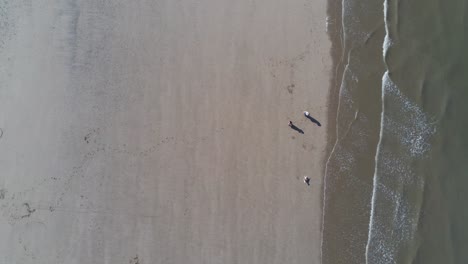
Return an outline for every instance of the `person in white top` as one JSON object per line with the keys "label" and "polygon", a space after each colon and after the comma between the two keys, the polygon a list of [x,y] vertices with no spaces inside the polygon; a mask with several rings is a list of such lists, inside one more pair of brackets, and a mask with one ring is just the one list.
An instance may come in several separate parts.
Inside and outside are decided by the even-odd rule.
{"label": "person in white top", "polygon": [[310,183],[310,178],[308,176],[304,176],[304,183],[306,183],[309,187]]}
{"label": "person in white top", "polygon": [[307,111],[305,111],[303,112],[306,117],[309,117],[309,112]]}

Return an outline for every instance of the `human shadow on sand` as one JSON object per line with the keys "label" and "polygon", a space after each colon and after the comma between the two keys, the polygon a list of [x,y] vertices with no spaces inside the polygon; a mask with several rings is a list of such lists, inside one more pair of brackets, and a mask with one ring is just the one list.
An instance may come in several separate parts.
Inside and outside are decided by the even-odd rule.
{"label": "human shadow on sand", "polygon": [[289,126],[294,130],[301,134],[304,134],[304,131],[296,126],[294,125]]}
{"label": "human shadow on sand", "polygon": [[310,116],[306,116],[310,121],[314,123],[318,126],[321,126],[321,123],[317,120],[309,115]]}

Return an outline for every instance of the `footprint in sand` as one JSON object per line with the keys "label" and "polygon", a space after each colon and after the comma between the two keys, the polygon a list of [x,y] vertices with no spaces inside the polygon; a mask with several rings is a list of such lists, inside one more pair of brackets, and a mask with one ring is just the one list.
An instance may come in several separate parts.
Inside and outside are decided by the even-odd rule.
{"label": "footprint in sand", "polygon": [[291,84],[286,87],[286,88],[289,94],[293,94],[295,86],[295,84]]}

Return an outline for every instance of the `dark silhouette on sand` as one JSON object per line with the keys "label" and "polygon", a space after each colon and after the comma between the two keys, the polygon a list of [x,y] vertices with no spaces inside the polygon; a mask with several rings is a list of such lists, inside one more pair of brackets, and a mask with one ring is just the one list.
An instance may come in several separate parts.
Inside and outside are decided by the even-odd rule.
{"label": "dark silhouette on sand", "polygon": [[309,115],[305,117],[307,117],[307,118],[318,126],[321,126],[321,123],[317,120]]}
{"label": "dark silhouette on sand", "polygon": [[306,183],[309,187],[310,185],[310,178],[306,176],[304,178],[304,183]]}
{"label": "dark silhouette on sand", "polygon": [[293,124],[292,121],[289,121],[289,126],[293,129],[302,134],[304,134],[304,131]]}

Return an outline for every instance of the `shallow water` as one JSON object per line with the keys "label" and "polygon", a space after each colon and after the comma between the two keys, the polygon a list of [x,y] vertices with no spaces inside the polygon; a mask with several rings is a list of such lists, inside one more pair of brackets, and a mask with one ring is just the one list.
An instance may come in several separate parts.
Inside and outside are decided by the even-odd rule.
{"label": "shallow water", "polygon": [[468,243],[468,228],[463,224],[468,222],[468,211],[464,205],[468,198],[468,192],[464,191],[464,186],[468,186],[468,139],[468,118],[468,104],[464,103],[468,96],[467,78],[468,68],[467,36],[468,32],[467,5],[465,1],[387,1],[382,2],[345,0],[342,3],[344,71],[340,90],[337,120],[337,140],[327,165],[324,198],[324,219],[322,249],[322,262],[328,263],[468,263],[468,254],[463,251]]}

